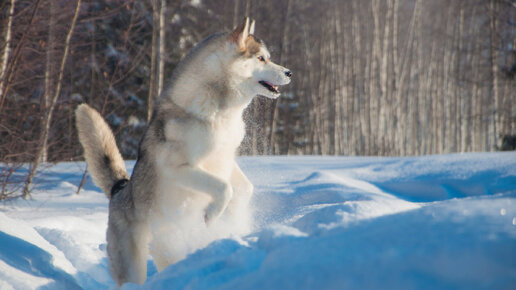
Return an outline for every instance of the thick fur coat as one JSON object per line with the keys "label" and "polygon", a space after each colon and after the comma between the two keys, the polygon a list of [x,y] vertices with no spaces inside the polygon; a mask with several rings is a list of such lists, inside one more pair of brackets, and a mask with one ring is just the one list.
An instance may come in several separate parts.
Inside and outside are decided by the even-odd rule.
{"label": "thick fur coat", "polygon": [[137,161],[130,179],[112,133],[100,114],[86,104],[80,105],[76,111],[76,122],[85,158],[94,181],[110,198],[107,240],[107,249],[111,273],[119,286],[126,282],[142,283],[146,280],[147,255],[151,254],[158,269],[161,270],[215,239],[245,232],[249,225],[249,213],[248,204],[253,191],[253,186],[235,161],[236,152],[245,134],[245,125],[242,118],[243,111],[254,97],[258,95],[274,98],[279,96],[278,86],[288,84],[292,73],[287,69],[271,62],[270,55],[262,41],[254,36],[254,24],[247,19],[232,32],[216,34],[202,41],[187,54],[175,70],[169,85],[156,102],[152,118],[140,144]]}

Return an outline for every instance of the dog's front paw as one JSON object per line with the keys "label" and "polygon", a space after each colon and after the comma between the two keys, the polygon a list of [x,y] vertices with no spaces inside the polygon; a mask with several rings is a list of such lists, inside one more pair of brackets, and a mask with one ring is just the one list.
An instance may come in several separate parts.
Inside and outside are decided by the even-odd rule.
{"label": "dog's front paw", "polygon": [[210,203],[206,209],[205,211],[204,220],[207,226],[209,226],[217,219],[221,216],[227,207],[229,202],[231,199],[233,195],[233,191],[231,186],[227,186],[221,199],[217,199]]}
{"label": "dog's front paw", "polygon": [[208,226],[210,226],[214,220],[218,218],[221,214],[221,212],[219,213],[215,208],[213,203],[206,208],[204,218],[205,224]]}
{"label": "dog's front paw", "polygon": [[221,216],[225,209],[225,207],[223,208],[216,206],[216,204],[215,203],[211,203],[206,209],[205,211],[204,220],[206,225],[209,226],[216,220]]}

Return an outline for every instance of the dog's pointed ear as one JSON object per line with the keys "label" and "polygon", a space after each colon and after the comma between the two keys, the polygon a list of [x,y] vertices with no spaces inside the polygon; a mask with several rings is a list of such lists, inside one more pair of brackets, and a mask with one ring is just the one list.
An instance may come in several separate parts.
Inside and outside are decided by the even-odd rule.
{"label": "dog's pointed ear", "polygon": [[249,34],[249,19],[250,18],[246,17],[242,24],[239,25],[230,35],[230,40],[231,40],[235,43],[236,43],[240,51],[244,51],[246,47],[245,46],[245,42]]}
{"label": "dog's pointed ear", "polygon": [[255,20],[252,20],[249,28],[249,33],[250,35],[254,35],[255,29]]}

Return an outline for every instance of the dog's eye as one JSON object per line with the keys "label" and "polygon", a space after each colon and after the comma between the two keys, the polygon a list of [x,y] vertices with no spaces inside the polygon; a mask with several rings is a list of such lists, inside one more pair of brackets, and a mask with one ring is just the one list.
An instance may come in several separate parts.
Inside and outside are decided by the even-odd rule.
{"label": "dog's eye", "polygon": [[262,56],[260,56],[258,57],[259,61],[264,62],[265,62],[265,58]]}

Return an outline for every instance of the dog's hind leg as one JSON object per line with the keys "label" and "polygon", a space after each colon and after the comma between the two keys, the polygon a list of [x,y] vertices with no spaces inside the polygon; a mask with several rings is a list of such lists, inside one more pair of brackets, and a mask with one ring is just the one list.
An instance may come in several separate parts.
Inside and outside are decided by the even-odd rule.
{"label": "dog's hind leg", "polygon": [[125,218],[119,218],[124,215],[118,215],[116,219],[110,215],[107,236],[107,250],[109,258],[109,264],[112,275],[119,286],[127,282],[141,284],[145,281],[147,273],[148,241],[148,227],[142,223],[134,224],[134,222],[129,223]]}
{"label": "dog's hind leg", "polygon": [[172,264],[163,253],[164,252],[160,242],[160,245],[156,245],[157,243],[158,242],[154,242],[154,248],[151,248],[150,251],[152,257],[155,265],[158,271],[160,272],[164,269],[169,265]]}
{"label": "dog's hind leg", "polygon": [[184,258],[183,253],[174,250],[174,246],[178,242],[170,239],[170,235],[169,238],[163,238],[168,236],[166,232],[154,232],[153,228],[153,236],[158,236],[159,238],[153,240],[150,245],[150,253],[153,259],[155,265],[158,271],[160,272],[168,266],[180,260],[180,258]]}
{"label": "dog's hind leg", "polygon": [[170,249],[177,245],[177,240],[172,240],[174,236],[173,232],[177,230],[171,222],[169,217],[165,216],[162,212],[156,211],[152,211],[150,220],[151,234],[152,238],[149,244],[149,250],[157,270],[160,272],[171,264],[177,262],[178,257],[173,250]]}

